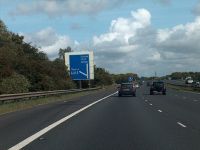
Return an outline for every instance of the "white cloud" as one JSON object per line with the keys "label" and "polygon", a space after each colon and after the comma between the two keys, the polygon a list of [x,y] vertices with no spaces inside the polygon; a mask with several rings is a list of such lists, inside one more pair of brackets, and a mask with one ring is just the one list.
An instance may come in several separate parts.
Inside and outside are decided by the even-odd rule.
{"label": "white cloud", "polygon": [[139,9],[136,11],[132,12],[130,18],[119,18],[112,21],[108,33],[105,33],[98,36],[94,36],[93,40],[94,48],[96,48],[96,54],[105,56],[103,57],[98,57],[96,61],[100,64],[102,64],[110,70],[117,73],[122,72],[137,72],[143,75],[152,75],[155,70],[162,75],[170,73],[174,71],[200,71],[198,64],[200,64],[200,21],[200,17],[198,17],[192,22],[185,24],[186,25],[181,24],[168,29],[154,29],[151,25],[151,15],[149,11],[144,9]]}
{"label": "white cloud", "polygon": [[[45,14],[51,17],[66,15],[84,15],[82,14],[90,15],[94,15],[105,10],[109,10],[118,7],[122,6],[124,4],[131,4],[138,0],[80,0],[35,0],[33,1],[28,1],[24,3],[19,3],[16,7],[16,9],[9,13],[12,15],[29,15],[41,13]],[[170,0],[151,0],[154,2],[160,3],[166,5],[164,4],[169,4]]]}
{"label": "white cloud", "polygon": [[115,20],[112,21],[110,27],[109,32],[101,35],[99,37],[95,36],[94,37],[93,39],[94,43],[95,46],[102,45],[102,43],[112,43],[112,47],[114,42],[115,43],[117,44],[116,46],[127,44],[128,44],[129,40],[129,38],[134,36],[135,35],[137,30],[140,29],[144,28],[150,25],[151,16],[149,12],[145,9],[138,9],[137,11],[133,11],[131,12],[132,16],[129,18],[119,18]]}
{"label": "white cloud", "polygon": [[114,8],[128,2],[134,2],[131,0],[122,0],[124,1],[118,0],[110,0],[112,1],[104,0],[58,0],[40,0],[42,1],[37,0],[35,1],[30,2],[32,3],[22,3],[17,6],[15,10],[10,13],[13,15],[28,15],[38,13],[43,13],[48,15],[49,16],[53,16],[64,15],[68,14],[69,15],[73,15],[86,14],[93,15],[102,11],[108,9]]}
{"label": "white cloud", "polygon": [[[196,17],[194,21],[186,24],[182,24],[166,29],[156,29],[151,26],[151,15],[149,11],[145,9],[140,9],[131,12],[130,17],[126,18],[120,17],[111,21],[109,31],[98,36],[94,36],[90,44],[90,48],[94,49],[95,57],[95,63],[99,66],[106,68],[112,73],[133,72],[138,73],[141,75],[153,75],[155,70],[160,75],[164,75],[176,71],[200,71],[199,65],[200,63],[200,17]],[[47,28],[33,34],[24,34],[25,40],[34,44],[41,46],[41,50],[45,51],[53,59],[57,54],[59,48],[66,48],[67,46],[76,47],[75,49],[88,49],[88,43],[81,43],[72,40],[67,36],[63,35],[59,35],[51,28]]]}
{"label": "white cloud", "polygon": [[69,46],[73,48],[79,45],[79,43],[78,41],[74,41],[70,39],[71,38],[65,35],[61,35],[57,34],[55,30],[53,28],[49,27],[34,33],[28,33],[30,34],[21,33],[25,38],[25,42],[29,42],[33,45],[36,45],[42,51],[43,51],[48,54],[48,56],[52,59],[58,57],[58,52],[60,48],[66,48]]}
{"label": "white cloud", "polygon": [[131,17],[127,18],[119,18],[115,20],[111,21],[111,26],[110,24],[109,32],[101,35],[99,36],[94,36],[93,41],[93,45],[96,50],[97,51],[95,51],[98,56],[101,55],[105,56],[103,57],[98,57],[96,60],[97,63],[101,64],[113,72],[139,72],[141,73],[143,69],[142,70],[140,61],[144,62],[143,58],[144,59],[148,59],[152,55],[150,61],[152,61],[152,59],[157,60],[159,59],[159,55],[157,51],[157,53],[152,53],[152,49],[147,48],[149,49],[144,48],[145,46],[140,45],[142,44],[141,40],[143,36],[143,34],[148,38],[147,33],[143,33],[139,32],[144,30],[149,33],[153,32],[149,29],[151,22],[151,15],[149,11],[145,9],[139,9],[131,12]]}
{"label": "white cloud", "polygon": [[38,45],[39,46],[48,46],[53,43],[57,41],[59,37],[58,36],[54,30],[52,28],[48,27],[44,29],[32,34],[26,34],[25,37],[25,41],[29,41],[33,43]]}
{"label": "white cloud", "polygon": [[191,54],[194,53],[200,53],[200,43],[198,42],[200,39],[200,17],[198,17],[193,21],[195,22],[188,23],[185,25],[178,25],[174,27],[171,29],[165,29],[159,30],[158,43],[157,43],[159,48],[163,49],[167,49],[167,51],[171,51],[177,53]]}

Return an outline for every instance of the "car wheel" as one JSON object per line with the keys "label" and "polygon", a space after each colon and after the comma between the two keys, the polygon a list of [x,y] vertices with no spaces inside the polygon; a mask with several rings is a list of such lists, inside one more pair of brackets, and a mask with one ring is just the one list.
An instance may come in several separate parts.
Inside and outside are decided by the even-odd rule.
{"label": "car wheel", "polygon": [[163,92],[163,95],[166,95],[166,92]]}
{"label": "car wheel", "polygon": [[118,94],[118,97],[121,97],[121,94]]}
{"label": "car wheel", "polygon": [[153,95],[154,94],[153,91],[150,91],[150,95]]}
{"label": "car wheel", "polygon": [[136,97],[136,93],[135,94],[134,92],[133,97]]}

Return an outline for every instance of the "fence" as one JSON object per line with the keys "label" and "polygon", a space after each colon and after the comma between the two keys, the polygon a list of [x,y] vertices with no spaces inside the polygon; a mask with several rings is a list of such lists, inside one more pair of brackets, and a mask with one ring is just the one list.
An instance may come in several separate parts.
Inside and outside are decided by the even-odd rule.
{"label": "fence", "polygon": [[84,89],[79,89],[63,90],[48,91],[34,92],[25,93],[11,94],[6,94],[0,95],[0,102],[3,103],[7,101],[13,101],[28,100],[32,98],[41,97],[43,97],[53,95],[68,94],[72,93],[76,93],[85,91],[89,91],[96,90],[100,89],[100,87],[96,88],[92,88]]}

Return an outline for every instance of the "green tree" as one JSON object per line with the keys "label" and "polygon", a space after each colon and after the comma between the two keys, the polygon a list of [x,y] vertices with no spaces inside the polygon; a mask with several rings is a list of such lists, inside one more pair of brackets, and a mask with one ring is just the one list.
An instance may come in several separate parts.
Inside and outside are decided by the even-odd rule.
{"label": "green tree", "polygon": [[95,66],[94,71],[94,78],[95,76],[94,83],[96,85],[111,85],[113,83],[113,79],[109,72],[104,69],[105,68],[100,68]]}
{"label": "green tree", "polygon": [[59,49],[59,53],[58,54],[60,59],[64,60],[64,57],[65,53],[69,52],[73,52],[72,51],[71,47],[68,46],[66,49],[62,49],[62,48]]}
{"label": "green tree", "polygon": [[19,93],[28,92],[29,90],[30,84],[28,80],[22,75],[15,73],[13,75],[7,78],[4,78],[0,83],[0,93],[8,93],[6,94],[10,93],[8,94],[13,93]]}
{"label": "green tree", "polygon": [[128,78],[131,77],[135,78],[133,79],[137,81],[139,78],[137,74],[133,73],[125,73],[127,74],[123,74],[113,75],[113,77],[116,83],[120,84],[120,83],[124,82],[128,82]]}
{"label": "green tree", "polygon": [[0,47],[10,41],[11,37],[10,32],[8,31],[6,26],[2,20],[0,20]]}
{"label": "green tree", "polygon": [[[59,53],[60,53],[60,58],[53,61],[49,60],[46,54],[38,49],[38,48],[33,46],[29,43],[24,42],[24,37],[14,33],[8,31],[6,25],[0,19],[0,82],[5,86],[4,82],[10,82],[13,77],[13,74],[17,73],[24,76],[30,84],[29,90],[32,91],[50,90],[65,89],[74,88],[75,86],[74,82],[69,78],[69,74],[63,60],[65,52],[70,52],[72,51],[70,47],[68,47],[65,49],[61,49]],[[6,90],[1,90],[1,93],[6,93],[13,92],[12,90],[4,91]],[[10,84],[8,87],[11,89],[12,85],[14,90],[16,88],[14,84]]]}

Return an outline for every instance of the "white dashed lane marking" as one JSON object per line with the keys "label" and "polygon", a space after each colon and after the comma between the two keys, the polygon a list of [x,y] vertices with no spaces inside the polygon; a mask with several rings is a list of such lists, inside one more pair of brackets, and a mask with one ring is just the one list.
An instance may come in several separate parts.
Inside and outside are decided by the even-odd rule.
{"label": "white dashed lane marking", "polygon": [[[177,122],[177,124],[183,128],[187,128],[187,126],[180,122]],[[161,113],[163,112],[163,111],[159,109],[160,110],[156,110]],[[151,103],[148,104],[151,106],[153,106],[153,104]],[[192,100],[196,102],[200,100]],[[183,97],[183,99],[186,99],[186,97]],[[145,100],[145,102],[148,102],[148,100]],[[177,96],[179,95],[174,95]]]}
{"label": "white dashed lane marking", "polygon": [[188,127],[187,126],[180,122],[177,122],[177,124],[184,128]]}

